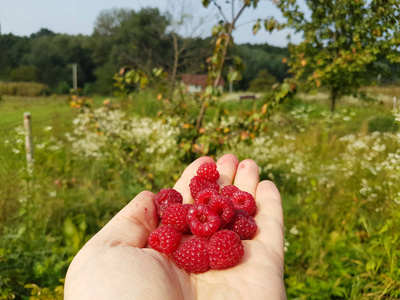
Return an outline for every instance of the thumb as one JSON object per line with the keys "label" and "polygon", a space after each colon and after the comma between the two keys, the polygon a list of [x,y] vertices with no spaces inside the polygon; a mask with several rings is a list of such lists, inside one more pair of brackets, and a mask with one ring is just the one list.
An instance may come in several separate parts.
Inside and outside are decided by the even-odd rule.
{"label": "thumb", "polygon": [[92,257],[108,248],[117,246],[123,244],[141,248],[145,246],[150,232],[154,230],[158,223],[158,218],[154,201],[155,195],[147,190],[139,194],[116,215],[94,236],[89,240],[76,256],[73,261],[68,272],[71,273],[71,269],[76,270],[83,264]]}
{"label": "thumb", "polygon": [[154,201],[156,196],[147,190],[138,195],[129,203],[116,215],[94,236],[90,239],[74,258],[67,272],[66,280],[69,281],[76,275],[80,268],[97,255],[105,252],[109,249],[121,245],[126,245],[141,248],[145,246],[150,232],[154,230],[158,223],[158,218]]}
{"label": "thumb", "polygon": [[149,235],[156,227],[158,223],[158,218],[155,205],[155,195],[148,191],[144,191],[139,194],[116,215],[104,227],[101,231],[93,237],[95,244],[105,244],[112,247],[121,244],[127,244],[132,246],[141,248],[145,246]]}

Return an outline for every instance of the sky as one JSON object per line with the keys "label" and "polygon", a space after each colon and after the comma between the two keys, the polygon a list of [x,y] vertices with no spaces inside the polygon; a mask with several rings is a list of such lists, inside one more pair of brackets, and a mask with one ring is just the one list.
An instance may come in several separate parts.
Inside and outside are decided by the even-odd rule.
{"label": "sky", "polygon": [[[180,4],[184,2],[186,13],[194,16],[187,32],[192,32],[193,28],[197,28],[195,34],[204,37],[209,36],[212,28],[220,16],[217,8],[211,4],[209,8],[202,7],[201,0],[112,0],[0,0],[0,21],[2,34],[10,33],[20,36],[28,36],[42,28],[46,28],[54,32],[75,35],[80,34],[91,35],[97,17],[101,11],[116,8],[124,8],[138,10],[145,7],[157,7],[162,12],[169,11],[176,15]],[[240,25],[233,34],[234,42],[240,44],[245,43],[258,44],[267,43],[271,45],[284,47],[288,44],[287,35],[291,34],[291,43],[298,43],[301,39],[301,35],[296,35],[286,30],[270,34],[261,29],[255,36],[252,32],[253,22],[259,18],[263,19],[273,16],[279,21],[283,21],[280,11],[274,6],[270,0],[260,0],[257,9],[247,8],[236,24]],[[222,4],[226,1],[219,1],[227,17],[231,15],[230,5]],[[200,20],[204,20],[200,27]],[[181,28],[182,34],[186,33]]]}

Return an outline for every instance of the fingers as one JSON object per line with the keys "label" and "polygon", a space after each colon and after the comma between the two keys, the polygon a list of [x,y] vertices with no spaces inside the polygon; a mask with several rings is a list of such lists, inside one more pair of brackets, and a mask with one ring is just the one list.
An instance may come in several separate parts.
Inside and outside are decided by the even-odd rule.
{"label": "fingers", "polygon": [[239,163],[236,173],[235,182],[235,186],[242,190],[251,193],[254,197],[256,193],[256,188],[259,181],[259,167],[253,160],[247,159]]}
{"label": "fingers", "polygon": [[221,188],[227,185],[231,185],[233,182],[239,162],[237,158],[237,157],[232,154],[226,154],[219,158],[218,160],[216,164],[217,164],[217,169],[220,175],[220,177],[217,182],[220,186]]}
{"label": "fingers", "polygon": [[259,169],[257,165],[254,161],[248,159],[241,162],[238,166],[235,179],[235,185],[242,190],[249,192],[255,197],[257,205],[257,211],[255,217],[258,229],[255,238],[259,240],[270,247],[283,259],[284,254],[283,249],[284,245],[283,224],[283,212],[280,194],[275,185],[269,181],[263,181],[259,183]]}
{"label": "fingers", "polygon": [[255,239],[259,240],[270,247],[272,247],[281,257],[283,262],[284,249],[283,216],[282,202],[279,191],[273,183],[269,181],[263,181],[258,184],[256,191],[257,213],[256,211],[255,219],[258,229]]}
{"label": "fingers", "polygon": [[155,195],[145,190],[138,195],[128,204],[112,219],[106,225],[93,239],[100,243],[107,244],[112,247],[122,243],[141,248],[145,246],[149,235],[156,227],[158,223],[158,218],[154,201]]}
{"label": "fingers", "polygon": [[174,186],[174,189],[181,193],[183,198],[183,203],[193,203],[193,200],[191,196],[189,185],[190,181],[196,174],[198,167],[204,163],[210,163],[215,161],[210,157],[205,156],[197,159],[193,162],[185,169],[180,178],[176,183]]}

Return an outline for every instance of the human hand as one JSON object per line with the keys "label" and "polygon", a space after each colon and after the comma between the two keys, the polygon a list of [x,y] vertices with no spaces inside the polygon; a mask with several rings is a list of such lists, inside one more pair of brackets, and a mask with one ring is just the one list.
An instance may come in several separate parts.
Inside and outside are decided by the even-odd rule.
{"label": "human hand", "polygon": [[[256,235],[250,240],[243,241],[245,253],[239,264],[232,268],[224,270],[210,270],[200,274],[190,274],[178,268],[171,259],[157,251],[146,247],[148,236],[157,226],[159,222],[154,202],[155,194],[145,191],[139,194],[84,246],[76,256],[68,269],[65,286],[65,299],[185,299],[287,299],[283,281],[284,244],[283,231],[283,215],[280,195],[274,184],[268,181],[259,182],[259,168],[253,160],[245,160],[239,163],[235,156],[228,154],[221,157],[217,162],[220,178],[217,182],[222,186],[233,184],[256,197],[257,211],[254,217],[258,227]],[[190,180],[195,174],[201,164],[214,161],[209,157],[201,157],[186,168],[181,177],[173,187],[182,194],[184,203],[192,203],[189,185]]]}

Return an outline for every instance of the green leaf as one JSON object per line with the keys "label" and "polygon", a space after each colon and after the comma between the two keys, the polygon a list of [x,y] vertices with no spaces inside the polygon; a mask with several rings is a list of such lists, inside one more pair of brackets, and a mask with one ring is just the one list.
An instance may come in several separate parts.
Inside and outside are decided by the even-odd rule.
{"label": "green leaf", "polygon": [[261,28],[260,21],[259,19],[253,26],[253,34],[256,34],[259,30]]}
{"label": "green leaf", "polygon": [[210,5],[210,0],[202,0],[202,3],[204,7],[208,7],[209,3]]}
{"label": "green leaf", "polygon": [[266,20],[265,19],[264,24],[265,30],[271,32],[275,29],[276,23],[275,19],[273,18],[271,18]]}

